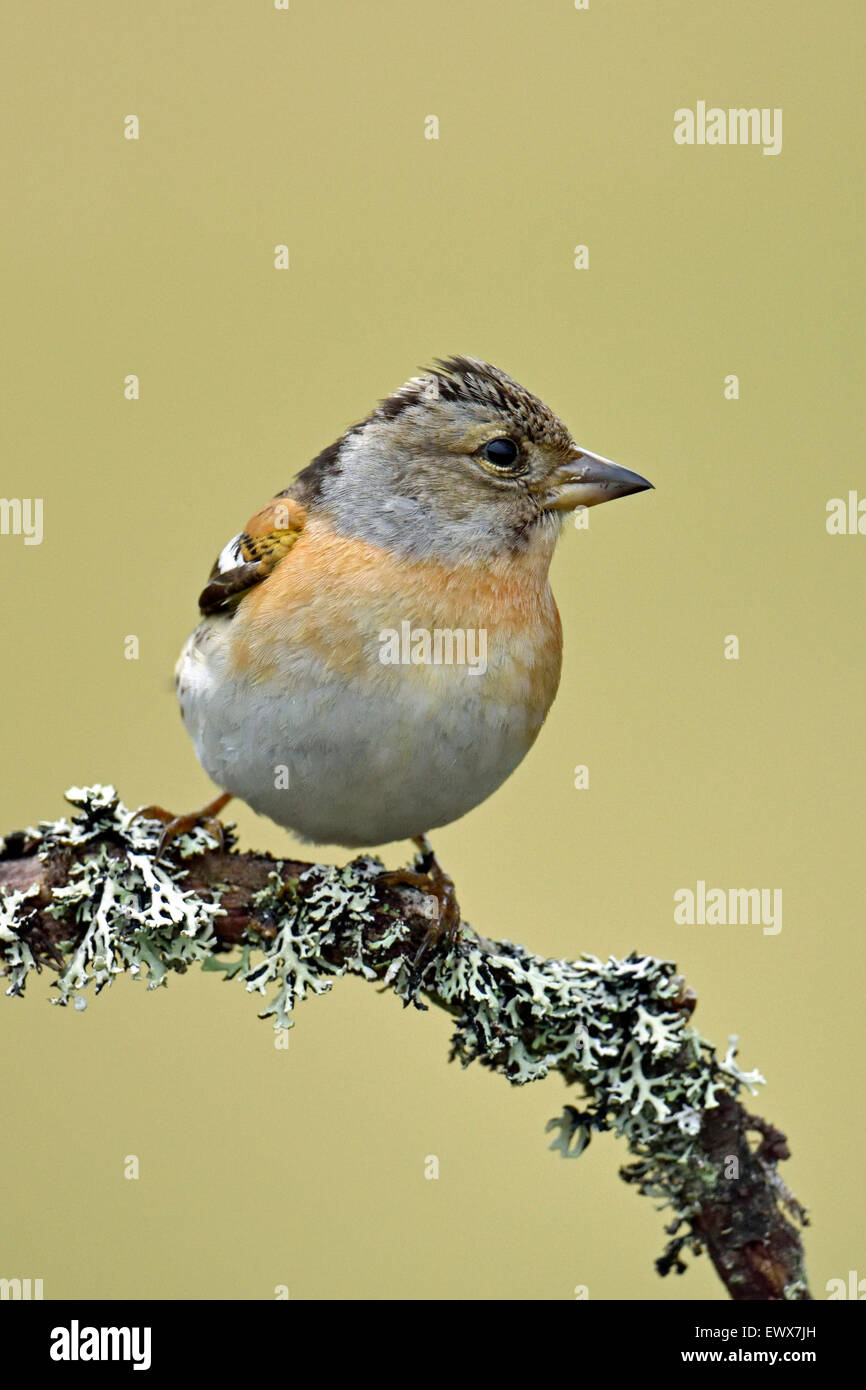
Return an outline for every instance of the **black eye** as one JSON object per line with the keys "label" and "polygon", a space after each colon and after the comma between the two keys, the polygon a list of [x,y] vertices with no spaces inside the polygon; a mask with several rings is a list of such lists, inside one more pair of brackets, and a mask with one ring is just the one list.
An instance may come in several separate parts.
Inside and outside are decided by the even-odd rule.
{"label": "black eye", "polygon": [[501,469],[511,469],[519,457],[519,448],[511,438],[501,437],[488,441],[480,450],[481,455],[494,466]]}

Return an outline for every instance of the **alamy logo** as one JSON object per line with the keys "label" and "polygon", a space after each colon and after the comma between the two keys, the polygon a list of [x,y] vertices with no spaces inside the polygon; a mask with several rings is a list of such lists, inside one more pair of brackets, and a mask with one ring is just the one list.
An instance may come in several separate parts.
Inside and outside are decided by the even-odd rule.
{"label": "alamy logo", "polygon": [[843,1278],[831,1278],[826,1282],[825,1287],[828,1297],[828,1301],[848,1299],[858,1301],[866,1300],[866,1279],[861,1279],[857,1270],[849,1270],[847,1284]]}
{"label": "alamy logo", "polygon": [[678,108],[674,114],[674,141],[681,145],[763,145],[763,155],[778,155],[782,149],[782,108],[730,108],[708,107],[705,101],[699,100],[694,111],[690,108]]}
{"label": "alamy logo", "polygon": [[43,1278],[0,1278],[0,1300],[42,1300],[44,1296],[43,1291]]}
{"label": "alamy logo", "polygon": [[42,543],[43,535],[43,498],[0,498],[0,535],[23,535],[25,545],[38,545]]}
{"label": "alamy logo", "polygon": [[694,891],[689,888],[677,889],[674,894],[674,922],[680,925],[763,925],[763,934],[777,935],[782,929],[782,890],[732,888],[727,890],[720,888],[707,888],[705,881],[699,880]]}
{"label": "alamy logo", "polygon": [[848,490],[847,501],[842,498],[830,498],[826,504],[826,531],[832,535],[866,535],[866,497],[861,499],[856,490]]}
{"label": "alamy logo", "polygon": [[469,675],[483,675],[487,668],[487,629],[439,629],[413,628],[408,621],[403,621],[399,629],[384,629],[379,634],[379,659],[382,664],[423,665],[459,665],[469,667]]}
{"label": "alamy logo", "polygon": [[152,1329],[148,1327],[110,1327],[80,1326],[78,1319],[73,1319],[69,1327],[58,1326],[52,1329],[51,1335],[50,1358],[55,1361],[132,1361],[134,1370],[148,1370],[151,1365],[151,1339]]}

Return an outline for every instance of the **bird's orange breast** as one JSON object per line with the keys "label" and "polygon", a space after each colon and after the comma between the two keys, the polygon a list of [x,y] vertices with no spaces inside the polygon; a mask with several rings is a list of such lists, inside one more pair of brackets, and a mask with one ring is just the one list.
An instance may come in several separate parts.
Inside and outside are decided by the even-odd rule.
{"label": "bird's orange breast", "polygon": [[[370,675],[371,656],[385,631],[399,630],[403,622],[417,629],[484,632],[487,654],[486,697],[522,700],[543,718],[558,685],[562,643],[560,618],[547,579],[548,555],[531,553],[486,567],[470,564],[448,566],[433,560],[410,560],[357,538],[337,534],[322,519],[310,520],[293,547],[268,578],[245,595],[231,624],[232,667],[238,676],[257,681],[275,678],[305,656],[321,662],[329,672],[362,681]],[[412,676],[420,682],[441,676],[416,665]]]}

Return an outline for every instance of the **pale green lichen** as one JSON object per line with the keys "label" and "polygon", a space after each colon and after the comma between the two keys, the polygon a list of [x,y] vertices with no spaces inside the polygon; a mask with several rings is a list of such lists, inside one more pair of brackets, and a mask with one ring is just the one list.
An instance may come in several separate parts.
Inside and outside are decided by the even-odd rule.
{"label": "pale green lichen", "polygon": [[2,943],[3,957],[11,983],[7,989],[6,994],[22,994],[29,974],[37,968],[34,956],[28,942],[19,935],[19,929],[27,922],[32,906],[27,900],[36,896],[36,890],[30,889],[24,892],[15,890],[5,893],[0,888],[0,943]]}
{"label": "pale green lichen", "polygon": [[[169,970],[179,971],[208,959],[214,942],[213,920],[222,910],[217,899],[179,887],[180,871],[155,860],[160,828],[150,821],[135,821],[112,787],[70,788],[66,797],[79,811],[70,819],[42,823],[26,833],[44,859],[60,848],[78,849],[92,843],[95,853],[72,863],[66,885],[53,889],[50,914],[69,928],[72,947],[67,964],[55,982],[58,993],[50,1002],[66,1006],[76,993],[92,985],[97,994],[122,972],[146,980],[150,990],[165,982]],[[11,968],[7,994],[20,994],[35,963],[31,949],[10,927],[25,920],[21,907],[33,893],[0,895],[0,923],[3,927],[4,959]],[[177,852],[185,859],[217,844],[205,831],[199,828],[181,839]]]}
{"label": "pale green lichen", "polygon": [[[277,987],[271,1002],[259,1017],[273,1017],[275,1029],[294,1026],[291,1014],[295,1003],[310,994],[323,994],[332,988],[333,980],[349,971],[374,979],[377,971],[362,957],[372,951],[363,941],[363,927],[369,924],[369,909],[376,895],[375,877],[383,868],[378,860],[362,858],[343,868],[315,865],[298,878],[298,891],[287,896],[279,864],[269,877],[268,886],[252,898],[256,915],[280,925],[261,962],[240,973],[247,990],[264,994],[272,984]],[[396,924],[393,933],[384,935],[375,948],[381,953],[396,941],[399,928]],[[339,965],[328,959],[326,949],[339,943],[343,960]]]}
{"label": "pale green lichen", "polygon": [[[70,928],[68,962],[57,980],[57,1003],[66,1004],[92,984],[97,993],[123,971],[147,980],[149,989],[165,983],[168,975],[196,963],[242,980],[247,990],[271,996],[262,1014],[277,1028],[291,1027],[294,1004],[310,995],[326,993],[345,972],[382,980],[406,1003],[423,1008],[422,994],[447,1007],[457,1019],[450,1054],[465,1066],[476,1060],[519,1086],[543,1078],[553,1069],[583,1091],[582,1109],[569,1105],[547,1127],[556,1134],[549,1147],[572,1159],[582,1153],[596,1130],[624,1136],[635,1161],[623,1175],[675,1212],[674,1228],[695,1212],[699,1187],[719,1181],[695,1147],[705,1111],[718,1105],[718,1096],[762,1083],[760,1073],[739,1070],[734,1038],[722,1062],[676,1004],[682,985],[672,963],[633,953],[622,960],[584,956],[578,960],[543,959],[508,941],[481,944],[467,926],[457,948],[431,954],[420,971],[411,966],[410,929],[399,915],[384,912],[376,890],[381,863],[365,856],[342,868],[316,864],[288,885],[278,863],[252,905],[262,936],[245,941],[239,958],[227,963],[215,952],[214,921],[222,910],[217,899],[182,887],[183,869],[155,861],[159,826],[134,819],[109,786],[67,792],[77,814],[26,832],[42,857],[92,845],[93,854],[73,860],[66,885],[54,890],[51,912]],[[29,944],[18,934],[32,912],[31,894],[0,892],[0,949],[11,981],[7,993],[19,995],[36,964]],[[214,846],[206,831],[197,829],[174,846],[182,860]],[[691,1237],[670,1242],[678,1253]]]}

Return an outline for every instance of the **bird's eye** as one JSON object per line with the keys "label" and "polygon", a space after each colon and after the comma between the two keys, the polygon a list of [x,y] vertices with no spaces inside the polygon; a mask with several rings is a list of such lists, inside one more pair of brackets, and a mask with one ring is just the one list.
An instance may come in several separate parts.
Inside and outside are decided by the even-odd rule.
{"label": "bird's eye", "polygon": [[482,457],[497,469],[512,471],[518,459],[520,452],[516,443],[508,437],[498,437],[487,442],[479,451]]}

